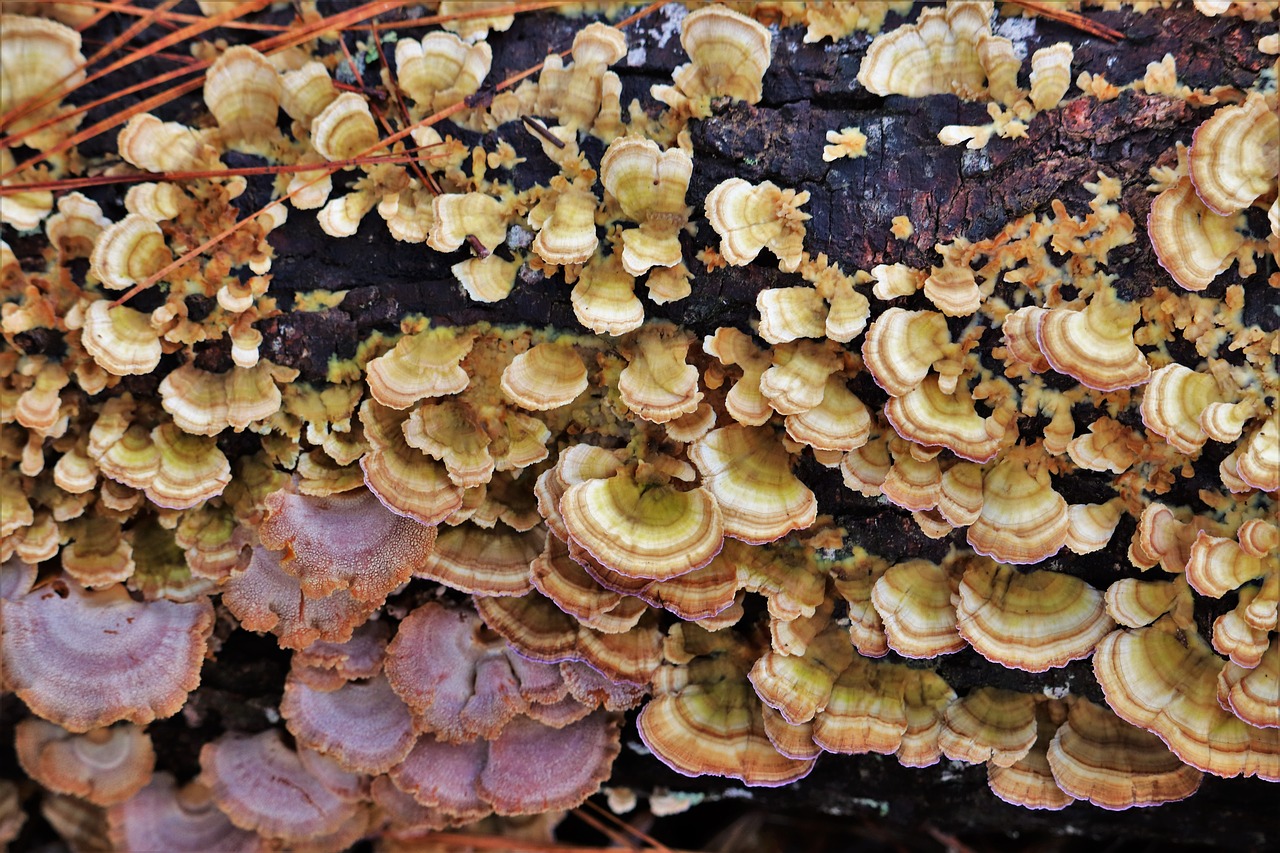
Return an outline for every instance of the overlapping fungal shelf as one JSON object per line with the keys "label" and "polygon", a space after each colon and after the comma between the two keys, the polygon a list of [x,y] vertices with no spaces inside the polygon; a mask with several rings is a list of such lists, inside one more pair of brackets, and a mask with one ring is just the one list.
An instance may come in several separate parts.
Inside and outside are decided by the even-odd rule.
{"label": "overlapping fungal shelf", "polygon": [[[679,773],[776,787],[874,752],[908,767],[984,764],[995,797],[1032,809],[1148,807],[1192,797],[1207,775],[1280,781],[1280,393],[1277,45],[1266,4],[1203,3],[1171,14],[1179,28],[1215,26],[1242,45],[1230,80],[1176,66],[1177,32],[1146,44],[1118,70],[1100,66],[1098,38],[982,0],[913,9],[910,0],[667,6],[631,26],[558,19],[568,50],[519,83],[507,13],[421,24],[387,13],[380,43],[355,19],[343,45],[305,38],[270,49],[199,40],[204,112],[118,115],[107,146],[69,152],[82,117],[44,91],[77,84],[87,51],[74,4],[4,4],[3,185],[88,175],[131,176],[125,184],[2,196],[0,402],[0,685],[24,776],[0,780],[0,841],[15,838],[35,802],[58,832],[97,834],[122,849],[343,849],[365,837],[410,845],[447,826],[550,835],[557,815],[608,785],[628,721],[653,757]],[[254,711],[220,715],[200,682],[250,631],[284,652]],[[199,749],[198,769],[167,758],[146,727]],[[277,9],[260,20],[305,27]]]}

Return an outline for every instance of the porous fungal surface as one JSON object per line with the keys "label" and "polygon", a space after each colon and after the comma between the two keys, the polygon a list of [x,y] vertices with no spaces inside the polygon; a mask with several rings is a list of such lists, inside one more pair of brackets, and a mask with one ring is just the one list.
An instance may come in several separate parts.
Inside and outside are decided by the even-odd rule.
{"label": "porous fungal surface", "polygon": [[[846,815],[899,763],[922,781],[890,811],[971,766],[987,806],[947,818],[962,827],[1020,826],[1000,800],[1030,809],[1158,807],[1205,815],[1204,797],[1274,799],[1280,779],[1280,136],[1274,3],[1126,3],[996,4],[990,0],[626,5],[574,2],[575,18],[502,4],[303,3],[213,3],[86,15],[75,3],[0,3],[0,223],[0,739],[14,738],[22,766],[0,769],[0,844],[38,810],[73,849],[197,837],[221,849],[344,849],[364,838],[415,846],[443,829],[553,841],[558,817],[602,788],[700,787],[831,785],[821,807]],[[133,58],[85,77],[99,44]],[[186,30],[179,46],[159,41],[157,21]],[[138,83],[146,100],[99,99]]]}

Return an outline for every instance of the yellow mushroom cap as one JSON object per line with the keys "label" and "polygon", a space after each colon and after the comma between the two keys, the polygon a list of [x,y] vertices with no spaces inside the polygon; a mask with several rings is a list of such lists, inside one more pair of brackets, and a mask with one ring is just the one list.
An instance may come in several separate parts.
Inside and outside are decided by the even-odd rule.
{"label": "yellow mushroom cap", "polygon": [[1051,486],[1048,475],[1042,472],[1034,477],[1028,473],[1021,461],[1011,458],[1000,463],[985,476],[983,488],[983,506],[979,518],[969,527],[967,540],[975,550],[1002,562],[1018,564],[1036,563],[1057,553],[1065,542],[1069,526],[1067,503]]}
{"label": "yellow mushroom cap", "polygon": [[310,61],[298,68],[284,73],[281,77],[280,105],[289,116],[299,121],[305,127],[309,127],[313,119],[321,113],[337,96],[338,92],[325,66],[318,61]]}
{"label": "yellow mushroom cap", "polygon": [[19,762],[29,776],[55,792],[81,797],[96,805],[107,806],[127,800],[149,783],[154,766],[155,755],[150,738],[141,728],[127,723],[90,731],[83,734],[73,734],[60,726],[35,718],[27,718],[16,725],[14,745]]}
{"label": "yellow mushroom cap", "polygon": [[1096,645],[1115,626],[1107,612],[1102,594],[1078,578],[1047,571],[1019,572],[1015,569],[988,561],[974,561],[964,573],[955,598],[957,627],[961,635],[984,657],[1007,667],[1033,672],[1040,672],[1088,656]]}
{"label": "yellow mushroom cap", "polygon": [[606,256],[596,253],[582,270],[570,296],[575,316],[580,323],[597,334],[622,335],[640,328],[644,321],[644,306],[635,294],[635,280],[622,266],[620,252]]}
{"label": "yellow mushroom cap", "polygon": [[1057,106],[1065,95],[1071,84],[1071,64],[1073,57],[1073,50],[1071,44],[1066,42],[1060,42],[1053,45],[1036,50],[1032,56],[1031,84],[1030,97],[1036,110],[1046,110]]}
{"label": "yellow mushroom cap", "polygon": [[653,423],[665,423],[695,411],[703,396],[698,385],[698,369],[685,361],[693,337],[669,323],[652,323],[644,326],[621,343],[619,348],[629,362],[618,378],[618,392],[624,404],[637,415]]}
{"label": "yellow mushroom cap", "polygon": [[91,271],[105,287],[116,290],[127,289],[146,279],[172,261],[172,256],[160,227],[150,220],[138,214],[130,213],[122,220],[103,229],[96,240],[91,257]]}
{"label": "yellow mushroom cap", "polygon": [[890,308],[875,321],[868,330],[862,349],[863,357],[868,370],[879,386],[895,397],[905,395],[923,381],[932,367],[944,354],[944,347],[951,342],[944,316],[934,312],[910,311],[899,308]]}
{"label": "yellow mushroom cap", "polygon": [[1094,296],[1082,311],[1058,308],[1048,310],[1041,316],[1037,337],[1042,353],[1056,371],[1072,376],[1089,387],[1104,391],[1112,391],[1146,383],[1152,372],[1144,356],[1134,343],[1132,327],[1140,312],[1136,304],[1118,302],[1110,290]]}
{"label": "yellow mushroom cap", "polygon": [[367,101],[359,95],[351,92],[343,92],[333,99],[313,120],[311,126],[311,139],[316,151],[327,160],[344,160],[358,156],[370,149],[378,142],[378,133]]}
{"label": "yellow mushroom cap", "polygon": [[502,201],[479,191],[459,194],[446,193],[435,196],[432,203],[433,222],[427,241],[428,246],[440,252],[452,252],[460,248],[468,236],[474,236],[485,249],[491,252],[506,240],[507,226],[507,210]]}
{"label": "yellow mushroom cap", "polygon": [[148,499],[158,506],[173,509],[189,509],[221,494],[231,479],[230,463],[211,437],[192,435],[183,431],[173,424],[163,424],[151,430],[151,438],[159,457],[159,465],[153,477],[142,487]]}
{"label": "yellow mushroom cap", "polygon": [[132,117],[117,136],[117,149],[124,160],[140,169],[156,173],[212,168],[217,162],[217,152],[213,147],[204,142],[201,134],[179,123],[162,121],[148,112]]}
{"label": "yellow mushroom cap", "polygon": [[720,253],[727,263],[734,266],[743,266],[754,260],[762,249],[767,247],[778,257],[781,270],[792,272],[799,266],[803,252],[804,221],[811,217],[798,209],[809,200],[809,193],[781,189],[769,180],[755,186],[740,178],[731,178],[719,184],[709,192],[704,202],[706,217],[721,238]]}
{"label": "yellow mushroom cap", "polygon": [[530,221],[538,230],[532,244],[533,251],[547,264],[565,266],[584,263],[592,257],[598,244],[595,219],[598,200],[589,189],[572,185],[565,187],[541,202],[530,214]]}
{"label": "yellow mushroom cap", "polygon": [[228,139],[255,139],[269,137],[276,131],[276,122],[282,94],[280,76],[272,65],[261,53],[246,45],[238,45],[229,49],[216,60],[207,72],[203,92],[204,100]]}
{"label": "yellow mushroom cap", "polygon": [[676,84],[686,95],[726,96],[752,103],[758,102],[762,95],[762,79],[771,61],[771,36],[767,28],[748,17],[721,6],[710,6],[690,13],[681,24],[681,45],[692,60],[691,64],[678,67],[672,75]]}
{"label": "yellow mushroom cap", "polygon": [[443,327],[430,329],[401,338],[392,351],[369,362],[366,369],[366,380],[373,398],[384,406],[403,410],[422,398],[444,396],[458,393],[466,388],[471,379],[460,364],[471,350],[476,337],[474,332],[461,333],[456,329]]}
{"label": "yellow mushroom cap", "polygon": [[927,511],[936,507],[940,497],[942,473],[937,458],[932,458],[922,461],[907,453],[902,453],[896,457],[879,486],[879,491],[894,505],[913,511]]}
{"label": "yellow mushroom cap", "polygon": [[[0,114],[6,114],[30,101],[42,99],[52,90],[74,90],[85,78],[86,59],[81,52],[81,37],[78,31],[48,18],[6,14],[0,17],[0,28],[6,34],[0,52]],[[58,122],[24,137],[24,143],[41,150],[54,146],[80,123],[78,118]],[[61,107],[59,98],[8,122],[5,130],[11,134],[28,130],[59,114]]]}
{"label": "yellow mushroom cap", "polygon": [[676,577],[706,565],[719,552],[723,539],[724,527],[720,508],[715,498],[703,487],[681,492],[667,485],[648,485],[638,482],[632,474],[622,471],[607,479],[593,479],[568,487],[558,505],[568,534],[607,567],[626,576],[662,579]]}
{"label": "yellow mushroom cap", "polygon": [[816,717],[813,726],[813,739],[824,751],[845,754],[879,753],[890,754],[901,750],[909,725],[904,693],[911,675],[905,667],[871,660],[855,655],[852,662],[837,679],[826,706]]}
{"label": "yellow mushroom cap", "polygon": [[1046,309],[1034,306],[1027,306],[1008,313],[1001,326],[1008,354],[1014,360],[1027,365],[1032,372],[1039,373],[1049,369],[1050,365],[1039,348],[1036,333]]}
{"label": "yellow mushroom cap", "polygon": [[977,413],[968,389],[962,387],[950,394],[941,392],[937,376],[926,376],[923,381],[902,396],[891,397],[884,410],[885,415],[898,434],[909,441],[925,446],[943,446],[961,458],[981,463],[989,461],[999,450],[1006,430],[1002,417],[984,418]]}
{"label": "yellow mushroom cap", "polygon": [[[875,38],[862,61],[857,80],[866,89],[878,95],[900,94],[912,97],[952,93],[971,99],[984,95],[987,74],[978,47],[983,37],[991,38],[989,19],[993,5],[987,0],[967,0],[942,7],[926,8],[914,25],[898,27]],[[985,58],[993,62],[1000,57],[989,51]]]}
{"label": "yellow mushroom cap", "polygon": [[469,44],[452,33],[431,31],[420,40],[402,38],[397,40],[395,52],[396,76],[398,85],[418,106],[428,113],[434,113],[459,102],[477,91],[490,69],[492,61],[492,48],[485,40]]}
{"label": "yellow mushroom cap", "polygon": [[711,432],[688,448],[688,455],[704,477],[704,488],[714,496],[723,517],[724,534],[754,544],[775,541],[793,530],[807,528],[816,519],[817,505],[815,496],[791,471],[791,457],[769,428],[747,427],[735,424]]}
{"label": "yellow mushroom cap", "polygon": [[952,580],[946,570],[934,563],[924,560],[911,560],[891,567],[874,583],[871,592],[871,600],[883,623],[889,646],[901,655],[911,658],[930,658],[959,651],[966,643],[957,631],[957,615],[952,603]]}
{"label": "yellow mushroom cap", "polygon": [[1187,290],[1198,291],[1205,289],[1215,277],[1229,266],[1232,258],[1243,242],[1243,237],[1236,229],[1236,215],[1222,216],[1213,212],[1198,197],[1189,178],[1184,177],[1153,200],[1148,218],[1147,230],[1159,262],[1180,286]]}
{"label": "yellow mushroom cap", "polygon": [[1280,119],[1262,93],[1250,93],[1243,104],[1224,106],[1196,129],[1188,155],[1190,178],[1199,197],[1210,210],[1219,215],[1228,215],[1244,209],[1260,196],[1275,189],[1278,171],[1276,164],[1280,156]]}
{"label": "yellow mushroom cap", "polygon": [[567,405],[575,400],[588,387],[587,371],[581,357],[573,346],[565,341],[538,344],[517,355],[503,371],[501,379],[502,390],[508,398],[523,408],[535,411],[545,411]]}
{"label": "yellow mushroom cap", "polygon": [[1027,754],[1035,743],[1037,730],[1034,695],[983,686],[948,705],[943,716],[943,727],[939,737],[940,749],[948,758],[973,764],[989,761],[996,766],[1009,767]]}
{"label": "yellow mushroom cap", "polygon": [[692,172],[692,158],[678,147],[663,151],[652,140],[631,136],[614,139],[603,156],[600,166],[600,179],[608,193],[616,199],[625,217],[639,224],[639,228],[623,230],[622,266],[629,274],[639,276],[655,267],[673,267],[680,263],[682,253],[678,237],[679,230],[687,222],[690,211],[684,200]]}
{"label": "yellow mushroom cap", "polygon": [[159,387],[163,407],[183,431],[200,435],[215,436],[229,426],[237,430],[272,416],[281,408],[282,396],[275,382],[275,376],[294,375],[292,371],[281,371],[264,360],[250,368],[234,367],[226,373],[212,374],[187,364],[166,375]]}
{"label": "yellow mushroom cap", "polygon": [[961,462],[943,472],[938,493],[936,510],[953,527],[969,526],[980,516],[983,497],[983,471],[979,465]]}
{"label": "yellow mushroom cap", "polygon": [[1195,454],[1209,438],[1200,425],[1200,416],[1210,404],[1221,401],[1217,383],[1211,375],[1196,372],[1174,362],[1154,372],[1143,393],[1141,409],[1144,426],[1164,438],[1176,449],[1183,453]]}

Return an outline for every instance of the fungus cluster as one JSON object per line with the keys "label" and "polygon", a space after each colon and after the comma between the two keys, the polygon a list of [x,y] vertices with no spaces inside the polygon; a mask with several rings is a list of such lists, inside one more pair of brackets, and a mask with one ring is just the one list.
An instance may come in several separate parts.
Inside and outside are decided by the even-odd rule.
{"label": "fungus cluster", "polygon": [[[135,179],[121,207],[78,192],[4,194],[5,227],[46,243],[23,261],[4,243],[0,367],[0,684],[29,710],[14,735],[20,766],[72,820],[87,808],[116,846],[137,849],[343,849],[366,835],[418,841],[443,828],[574,808],[608,780],[628,710],[648,751],[675,771],[776,787],[804,777],[823,755],[890,754],[903,765],[984,764],[995,796],[1031,808],[1151,806],[1191,796],[1205,773],[1280,780],[1280,426],[1280,337],[1244,309],[1280,282],[1256,271],[1280,252],[1277,95],[1261,77],[1250,91],[1192,92],[1156,62],[1141,84],[1148,96],[1217,107],[1157,168],[1145,232],[1121,180],[1100,171],[1080,203],[1053,200],[981,239],[939,234],[931,263],[855,269],[811,248],[821,214],[811,191],[743,177],[698,183],[697,123],[764,100],[774,40],[767,23],[806,24],[805,43],[878,28],[911,2],[692,4],[679,33],[688,61],[623,109],[624,30],[596,21],[519,85],[489,79],[496,60],[485,36],[512,26],[512,15],[448,17],[443,31],[408,27],[380,74],[386,103],[347,81],[356,61],[319,41],[278,49],[203,43],[205,116],[183,125],[142,111],[121,123],[112,173]],[[325,312],[343,297],[277,284],[270,236],[312,210],[325,236],[352,237],[375,208],[393,238],[443,262],[469,303],[500,303],[536,284],[590,333],[450,321],[451,311],[396,317],[304,379],[278,334],[287,312]],[[1069,42],[1035,51],[1025,89],[1014,43],[994,33],[990,0],[954,0],[873,39],[856,80],[872,95],[947,95],[989,103],[990,126],[943,128],[942,143],[1023,139],[1033,117],[1099,96],[1098,78],[1072,81]],[[291,657],[273,723],[209,737],[195,779],[159,772],[146,725],[179,713],[233,629],[265,634]],[[85,67],[77,31],[47,18],[5,13],[3,33],[5,131],[38,152],[64,144],[82,116],[61,106]],[[768,272],[749,328],[649,316],[706,284],[695,262]],[[1035,682],[1089,657],[1101,694],[948,684],[940,659],[972,653]],[[873,539],[825,501],[892,515],[943,547],[922,553]],[[1172,282],[1149,293],[1127,285],[1118,249],[1148,239]],[[868,136],[850,125],[804,156],[868,163]],[[1063,570],[1063,557],[1105,551],[1128,558],[1115,572]],[[235,165],[246,159],[283,167],[256,190]],[[0,170],[29,182],[0,139]],[[0,840],[14,791],[0,778]],[[546,182],[525,181],[519,165],[535,158]],[[1234,262],[1247,283],[1214,284]]]}

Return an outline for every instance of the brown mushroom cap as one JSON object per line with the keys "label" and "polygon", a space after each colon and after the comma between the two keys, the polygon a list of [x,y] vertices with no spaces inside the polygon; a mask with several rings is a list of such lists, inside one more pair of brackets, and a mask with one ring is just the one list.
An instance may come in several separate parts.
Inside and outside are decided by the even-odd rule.
{"label": "brown mushroom cap", "polygon": [[1115,625],[1107,614],[1103,594],[1077,578],[1049,571],[1019,572],[1015,569],[988,561],[974,561],[964,573],[955,597],[957,626],[961,635],[983,656],[1006,667],[1038,672],[1087,656]]}
{"label": "brown mushroom cap", "polygon": [[939,742],[943,753],[949,758],[970,763],[989,761],[998,766],[1010,766],[1027,754],[1036,740],[1035,700],[1032,695],[984,686],[949,704],[943,716],[943,726]]}
{"label": "brown mushroom cap", "polygon": [[39,783],[56,792],[77,796],[97,805],[106,806],[127,800],[149,783],[156,758],[150,738],[142,729],[130,724],[121,724],[80,734],[72,734],[60,726],[35,718],[29,718],[19,723],[15,730],[15,751],[24,770]]}
{"label": "brown mushroom cap", "polygon": [[530,589],[530,563],[542,552],[546,537],[545,531],[538,528],[519,533],[502,524],[488,531],[467,522],[447,529],[437,537],[434,548],[421,567],[414,572],[415,576],[431,579],[464,592],[488,595],[522,595]]}
{"label": "brown mushroom cap", "polygon": [[517,355],[503,371],[501,378],[501,388],[508,398],[525,409],[543,411],[567,405],[577,398],[588,386],[587,371],[581,357],[571,344],[559,342],[538,344]]}
{"label": "brown mushroom cap", "polygon": [[1112,709],[1125,721],[1158,734],[1178,757],[1194,767],[1221,776],[1256,775],[1266,779],[1280,778],[1280,730],[1251,727],[1221,708],[1217,699],[1218,677],[1224,663],[1195,631],[1181,628],[1168,615],[1149,627],[1113,632],[1097,646],[1093,663],[1095,674]]}
{"label": "brown mushroom cap", "polygon": [[891,567],[876,581],[871,592],[871,599],[883,623],[890,647],[904,656],[914,658],[930,658],[959,651],[966,644],[957,630],[956,610],[952,604],[952,579],[943,567],[925,560],[912,560]]}
{"label": "brown mushroom cap", "polygon": [[1060,810],[1077,799],[1062,789],[1055,780],[1047,755],[1051,743],[1060,725],[1064,722],[1067,710],[1062,701],[1052,700],[1039,703],[1036,708],[1037,732],[1036,742],[1025,756],[1006,768],[988,762],[988,784],[993,793],[1007,802],[1033,809]]}
{"label": "brown mushroom cap", "polygon": [[1067,794],[1110,810],[1119,810],[1137,806],[1148,806],[1185,799],[1198,789],[1204,773],[1181,762],[1156,735],[1123,721],[1107,708],[1078,698],[1072,705],[1068,721],[1057,730],[1047,755],[1055,779]]}
{"label": "brown mushroom cap", "polygon": [[298,842],[335,833],[356,817],[357,803],[342,796],[306,767],[297,753],[285,746],[278,730],[270,729],[253,736],[229,733],[203,747],[200,754],[201,782],[207,785],[219,807],[236,826],[287,842]]}
{"label": "brown mushroom cap", "polygon": [[197,850],[221,853],[259,853],[265,849],[264,840],[255,833],[236,827],[216,805],[208,788],[194,781],[179,789],[170,773],[156,773],[150,784],[130,799],[108,810],[109,837],[117,850]]}
{"label": "brown mushroom cap", "polygon": [[696,645],[680,649],[684,664],[664,666],[655,678],[655,697],[642,709],[637,724],[643,743],[662,761],[677,772],[690,776],[709,774],[739,779],[749,786],[781,786],[809,774],[814,761],[789,758],[776,751],[766,734],[761,706],[746,677],[747,662],[741,653],[733,652],[733,636],[712,635],[695,626],[685,625],[680,632],[683,637],[692,637]]}
{"label": "brown mushroom cap", "polygon": [[89,593],[72,584],[65,584],[65,598],[50,589],[40,589],[10,600],[0,600],[0,660],[7,684],[36,714],[74,732],[85,732],[123,719],[142,724],[177,713],[199,681],[199,672],[214,623],[212,606],[206,597],[187,604],[167,601],[134,602],[122,585]]}
{"label": "brown mushroom cap", "polygon": [[1022,461],[1011,457],[1000,463],[985,476],[983,490],[983,504],[980,516],[968,529],[968,541],[975,551],[1006,563],[1021,564],[1036,563],[1057,553],[1065,543],[1069,525],[1066,501],[1052,488],[1047,473],[1041,472],[1036,477],[1027,472]]}
{"label": "brown mushroom cap", "polygon": [[1276,162],[1280,157],[1280,119],[1261,92],[1249,94],[1244,103],[1222,107],[1196,129],[1188,155],[1190,178],[1200,198],[1213,213],[1227,215],[1242,210],[1260,196],[1275,189],[1277,174]]}
{"label": "brown mushroom cap", "polygon": [[1280,728],[1280,679],[1276,674],[1280,665],[1280,643],[1272,641],[1254,668],[1247,669],[1230,660],[1219,674],[1217,694],[1220,706],[1231,710],[1237,718],[1253,726],[1272,729]]}
{"label": "brown mushroom cap", "polygon": [[1237,216],[1221,216],[1209,209],[1198,197],[1189,178],[1184,177],[1173,186],[1160,194],[1152,203],[1147,224],[1148,233],[1159,262],[1178,284],[1187,290],[1198,291],[1205,289],[1220,273],[1226,270],[1244,238],[1236,229]]}
{"label": "brown mushroom cap", "polygon": [[1106,288],[1093,296],[1081,312],[1063,308],[1050,309],[1041,316],[1036,337],[1042,352],[1054,370],[1072,376],[1089,387],[1104,391],[1112,391],[1146,383],[1150,376],[1151,368],[1133,340],[1133,325],[1140,317],[1140,307],[1135,303],[1120,302],[1111,289]]}
{"label": "brown mushroom cap", "polygon": [[300,579],[305,596],[319,598],[346,589],[359,601],[379,602],[423,566],[435,542],[436,529],[388,511],[371,492],[364,490],[314,498],[281,490],[266,497],[267,517],[259,527],[259,536],[266,547],[286,552],[279,566]]}

